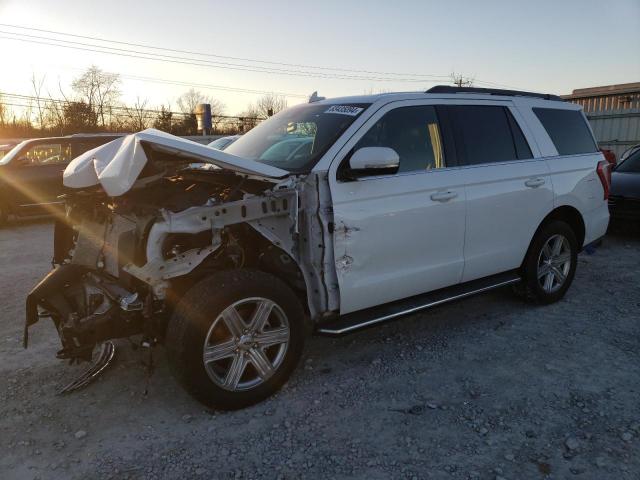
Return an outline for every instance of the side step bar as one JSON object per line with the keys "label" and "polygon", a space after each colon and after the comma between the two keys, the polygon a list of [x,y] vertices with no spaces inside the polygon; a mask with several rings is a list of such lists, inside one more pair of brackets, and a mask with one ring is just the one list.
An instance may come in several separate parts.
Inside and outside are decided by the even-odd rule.
{"label": "side step bar", "polygon": [[315,330],[317,334],[328,336],[339,336],[372,326],[445,303],[504,286],[520,282],[521,278],[515,270],[464,283],[379,306],[354,312],[322,324]]}

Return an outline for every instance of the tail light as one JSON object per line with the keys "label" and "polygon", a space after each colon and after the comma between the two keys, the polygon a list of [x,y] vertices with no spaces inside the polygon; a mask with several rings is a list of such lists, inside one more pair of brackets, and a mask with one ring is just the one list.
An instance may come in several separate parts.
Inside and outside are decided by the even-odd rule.
{"label": "tail light", "polygon": [[611,173],[612,165],[607,160],[603,160],[598,163],[597,168],[597,173],[600,180],[602,184],[604,193],[604,200],[607,200],[609,196],[611,183]]}
{"label": "tail light", "polygon": [[600,149],[600,150],[603,154],[605,159],[610,163],[613,165],[616,165],[617,161],[615,154],[612,150],[606,149]]}

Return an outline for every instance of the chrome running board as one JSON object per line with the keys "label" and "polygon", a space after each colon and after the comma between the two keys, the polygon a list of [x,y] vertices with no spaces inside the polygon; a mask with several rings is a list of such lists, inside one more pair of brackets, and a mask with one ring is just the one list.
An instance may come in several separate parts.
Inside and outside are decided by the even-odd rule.
{"label": "chrome running board", "polygon": [[372,326],[445,303],[453,301],[500,287],[520,282],[521,278],[515,270],[464,283],[379,306],[351,313],[325,323],[320,324],[316,330],[317,334],[329,336],[339,336]]}

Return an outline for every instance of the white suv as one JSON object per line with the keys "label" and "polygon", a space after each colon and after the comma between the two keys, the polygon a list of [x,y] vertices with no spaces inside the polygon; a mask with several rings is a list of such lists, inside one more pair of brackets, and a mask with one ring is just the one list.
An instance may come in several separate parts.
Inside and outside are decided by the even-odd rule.
{"label": "white suv", "polygon": [[435,87],[425,93],[398,93],[314,101],[285,110],[248,132],[221,152],[152,129],[117,140],[74,159],[65,173],[67,216],[56,223],[53,270],[33,291],[27,299],[27,327],[47,314],[55,321],[62,343],[61,358],[90,359],[95,346],[109,339],[141,334],[145,345],[164,343],[174,376],[199,399],[212,407],[232,409],[255,403],[274,393],[288,378],[300,358],[307,333],[338,335],[509,283],[531,300],[549,304],[562,298],[573,280],[579,251],[605,234],[609,218],[607,206],[609,171],[580,108],[557,97],[516,91]]}

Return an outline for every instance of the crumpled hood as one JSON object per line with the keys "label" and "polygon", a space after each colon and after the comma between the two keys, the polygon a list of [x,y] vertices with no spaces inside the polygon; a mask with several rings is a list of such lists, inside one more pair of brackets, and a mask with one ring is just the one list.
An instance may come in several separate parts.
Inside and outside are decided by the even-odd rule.
{"label": "crumpled hood", "polygon": [[148,144],[152,149],[172,154],[181,159],[210,163],[225,169],[266,178],[281,179],[289,175],[287,171],[251,160],[236,156],[154,129],[148,129],[141,132],[128,135],[88,151],[74,159],[67,167],[64,172],[63,182],[66,187],[75,188],[85,188],[100,184],[109,196],[118,196],[124,194],[133,186],[148,160],[142,144]]}

